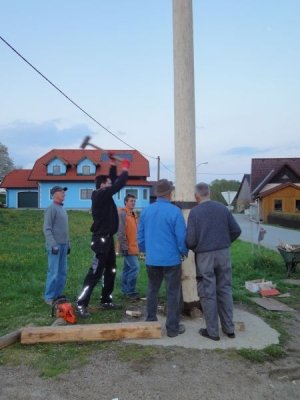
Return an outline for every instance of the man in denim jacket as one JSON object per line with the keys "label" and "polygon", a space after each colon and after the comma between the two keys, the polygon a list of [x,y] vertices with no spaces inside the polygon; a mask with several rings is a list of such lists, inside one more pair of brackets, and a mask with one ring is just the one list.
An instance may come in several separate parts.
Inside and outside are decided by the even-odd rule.
{"label": "man in denim jacket", "polygon": [[171,195],[174,188],[172,184],[166,179],[162,179],[157,182],[156,191],[157,198],[156,202],[145,208],[141,214],[138,232],[138,243],[140,251],[146,253],[146,262],[148,278],[147,311],[146,321],[157,321],[158,294],[163,278],[166,284],[167,306],[167,312],[166,327],[168,337],[174,337],[186,331],[184,325],[179,324],[180,318],[181,274],[181,267],[182,257],[187,255],[188,251],[185,242],[186,228],[184,218],[179,208],[171,203]]}

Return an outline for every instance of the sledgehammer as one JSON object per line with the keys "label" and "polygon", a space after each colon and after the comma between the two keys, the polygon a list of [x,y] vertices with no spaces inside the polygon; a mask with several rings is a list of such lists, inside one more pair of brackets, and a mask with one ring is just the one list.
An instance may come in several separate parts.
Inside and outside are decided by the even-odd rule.
{"label": "sledgehammer", "polygon": [[[83,141],[80,147],[81,149],[85,149],[88,146],[92,147],[99,150],[104,151],[102,148],[90,142],[91,137],[90,136],[86,136]],[[123,159],[115,155],[113,155],[112,158],[118,161],[122,161]]]}

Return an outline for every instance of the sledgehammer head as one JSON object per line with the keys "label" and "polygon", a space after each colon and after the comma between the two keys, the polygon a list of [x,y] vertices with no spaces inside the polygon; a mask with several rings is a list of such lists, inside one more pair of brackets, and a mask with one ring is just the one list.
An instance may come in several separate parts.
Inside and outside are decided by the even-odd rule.
{"label": "sledgehammer head", "polygon": [[89,142],[91,138],[90,136],[86,136],[83,141],[80,147],[81,149],[85,149],[88,144],[89,146]]}

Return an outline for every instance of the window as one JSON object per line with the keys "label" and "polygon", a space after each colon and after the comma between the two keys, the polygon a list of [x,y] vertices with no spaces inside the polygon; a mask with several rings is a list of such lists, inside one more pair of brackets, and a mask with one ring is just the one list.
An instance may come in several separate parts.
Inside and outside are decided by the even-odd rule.
{"label": "window", "polygon": [[[123,159],[126,159],[132,162],[133,158],[133,155],[130,153],[118,153],[115,155]],[[108,153],[102,153],[100,157],[100,161],[109,161]]]}
{"label": "window", "polygon": [[80,199],[83,200],[87,200],[91,199],[91,194],[92,196],[93,189],[80,189]]}
{"label": "window", "polygon": [[296,198],[295,203],[295,207],[296,211],[300,211],[300,200],[297,200]]}
{"label": "window", "polygon": [[143,200],[148,200],[148,189],[143,189]]}
{"label": "window", "polygon": [[60,175],[61,173],[61,169],[60,165],[53,165],[53,175]]}
{"label": "window", "polygon": [[138,190],[136,189],[131,188],[133,189],[128,188],[130,189],[126,189],[125,192],[125,196],[129,194],[133,195],[137,198],[135,199],[138,199]]}
{"label": "window", "polygon": [[90,166],[83,166],[82,169],[82,174],[85,175],[90,175]]}
{"label": "window", "polygon": [[282,211],[282,200],[274,200],[274,211]]}

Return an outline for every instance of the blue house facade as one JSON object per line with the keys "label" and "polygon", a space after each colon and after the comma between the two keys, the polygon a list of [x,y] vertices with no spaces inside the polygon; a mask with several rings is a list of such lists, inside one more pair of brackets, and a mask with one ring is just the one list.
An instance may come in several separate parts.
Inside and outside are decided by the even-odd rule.
{"label": "blue house facade", "polygon": [[[67,209],[91,209],[91,195],[95,187],[94,182],[96,176],[100,174],[108,175],[109,171],[109,160],[106,153],[101,150],[52,150],[36,161],[32,170],[14,170],[6,176],[0,186],[5,188],[7,193],[6,207],[11,208],[36,208],[43,209],[47,208],[52,201],[50,193],[52,187],[57,185],[68,188],[64,204]],[[121,158],[126,158],[131,160],[131,164],[129,170],[129,178],[125,187],[115,194],[114,199],[117,207],[123,207],[124,203],[124,197],[129,193],[135,195],[136,199],[136,209],[143,209],[149,204],[151,184],[147,180],[149,173],[149,163],[140,153],[134,150],[127,150],[123,151],[117,150],[113,152]],[[121,171],[122,170],[118,170],[118,175]]]}
{"label": "blue house facade", "polygon": [[[65,207],[71,209],[91,209],[91,196],[92,192],[95,188],[94,182],[86,182],[82,183],[68,182],[63,183],[59,181],[60,182],[46,183],[44,182],[39,185],[39,195],[38,208],[47,208],[52,201],[50,193],[51,188],[56,185],[62,186],[68,188],[65,199],[64,204]],[[117,207],[123,207],[124,203],[124,197],[129,193],[135,195],[136,199],[136,209],[142,209],[149,205],[150,187],[144,187],[130,186],[130,185],[123,188],[117,193],[113,197]],[[16,206],[9,208],[18,208]]]}

